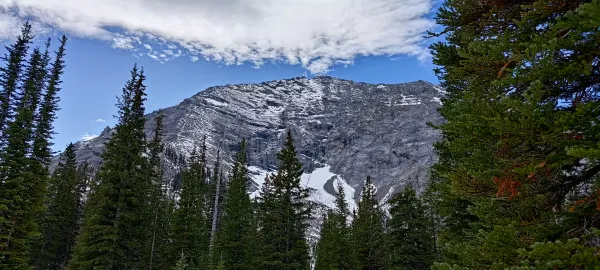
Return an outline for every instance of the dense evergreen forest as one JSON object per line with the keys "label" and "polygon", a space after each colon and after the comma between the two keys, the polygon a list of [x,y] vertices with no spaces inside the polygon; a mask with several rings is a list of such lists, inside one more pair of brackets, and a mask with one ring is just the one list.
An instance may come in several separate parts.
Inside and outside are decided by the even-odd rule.
{"label": "dense evergreen forest", "polygon": [[[309,199],[310,191],[299,183],[303,170],[296,151],[292,131],[288,130],[278,157],[278,170],[268,175],[255,200],[248,193],[250,181],[246,152],[247,142],[242,140],[231,170],[225,172],[220,161],[208,165],[206,144],[196,145],[188,158],[163,145],[163,119],[159,111],[150,139],[144,134],[146,90],[144,70],[134,66],[118,100],[118,124],[102,155],[103,163],[98,169],[77,161],[74,144],[68,145],[51,172],[53,126],[59,102],[67,39],[64,35],[53,53],[50,39],[41,48],[33,46],[32,25],[25,23],[18,38],[6,48],[0,69],[0,269],[300,269],[335,270],[434,269],[600,269],[600,42],[600,0],[446,0],[435,17],[442,30],[429,35],[445,39],[431,46],[437,76],[448,93],[440,110],[446,122],[436,127],[443,137],[435,146],[439,159],[431,171],[431,181],[425,190],[415,190],[409,185],[385,202],[380,202],[371,178],[366,175],[357,209],[350,209],[342,188],[338,188],[336,205],[319,218]],[[163,157],[185,165],[174,193],[163,178]],[[318,244],[310,247],[306,233],[311,219],[322,219]]]}

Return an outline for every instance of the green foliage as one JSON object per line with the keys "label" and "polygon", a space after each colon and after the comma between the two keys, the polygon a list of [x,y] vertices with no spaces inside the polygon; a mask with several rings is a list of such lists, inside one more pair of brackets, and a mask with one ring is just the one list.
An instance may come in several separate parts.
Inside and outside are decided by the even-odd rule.
{"label": "green foliage", "polygon": [[446,263],[478,269],[511,267],[519,263],[517,250],[537,242],[554,241],[569,232],[581,232],[587,228],[599,226],[597,216],[598,181],[596,176],[600,169],[600,161],[596,153],[600,131],[596,122],[600,114],[597,90],[600,86],[600,53],[597,49],[600,25],[597,17],[600,7],[600,1],[567,1],[545,0],[509,1],[447,0],[438,12],[437,22],[443,26],[446,40],[432,45],[432,51],[440,81],[449,93],[440,111],[447,121],[438,127],[443,139],[436,145],[439,161],[434,167],[435,184],[431,191],[443,197],[433,203],[445,226],[440,233],[442,257]]}
{"label": "green foliage", "polygon": [[189,270],[189,267],[186,259],[184,255],[182,253],[179,259],[178,259],[176,264],[173,268],[173,270]]}
{"label": "green foliage", "polygon": [[250,179],[248,174],[246,150],[246,141],[244,140],[240,145],[240,150],[237,154],[233,165],[232,174],[229,183],[221,228],[219,232],[219,253],[221,260],[221,269],[258,269],[253,263],[255,254],[256,230],[253,223],[254,210],[247,189]]}
{"label": "green foliage", "polygon": [[356,216],[353,220],[352,227],[352,236],[353,246],[356,258],[357,269],[366,270],[389,269],[389,249],[385,232],[384,216],[376,197],[377,196],[375,187],[372,183],[369,175],[364,184]]}
{"label": "green foliage", "polygon": [[42,237],[39,241],[35,252],[32,257],[33,263],[37,269],[64,269],[71,256],[71,252],[75,243],[76,236],[80,229],[80,223],[83,213],[83,197],[87,184],[88,172],[85,164],[79,167],[77,166],[75,153],[73,144],[69,144],[64,152],[61,156],[61,159],[50,180],[47,206],[47,210],[40,228],[42,233]]}
{"label": "green foliage", "polygon": [[[578,238],[572,238],[564,242],[560,240],[553,242],[538,242],[525,249],[520,249],[518,252],[520,256],[520,266],[511,267],[510,270],[521,270],[534,269],[538,270],[567,269],[600,269],[600,248],[585,245],[585,241]],[[597,241],[600,236],[600,231],[596,230],[593,234],[585,236],[587,238],[592,237]]]}
{"label": "green foliage", "polygon": [[259,260],[261,269],[309,269],[309,259],[308,246],[304,235],[308,220],[311,218],[311,208],[307,201],[310,192],[300,184],[300,178],[303,172],[302,165],[298,159],[290,129],[288,131],[283,148],[278,154],[279,167],[276,173],[267,177],[261,191],[259,222],[260,234],[260,249]]}
{"label": "green foliage", "polygon": [[417,196],[415,191],[411,186],[407,186],[404,190],[398,193],[389,201],[391,218],[388,225],[391,253],[391,263],[393,269],[429,269],[434,259],[434,236],[433,225],[431,217],[427,216],[428,210]]}
{"label": "green foliage", "polygon": [[149,157],[149,168],[148,172],[151,183],[151,187],[149,191],[150,205],[149,207],[151,220],[147,238],[148,243],[143,246],[146,248],[144,260],[148,263],[147,269],[168,269],[173,264],[168,258],[169,251],[168,249],[170,240],[171,220],[172,200],[167,197],[167,187],[164,181],[163,165],[161,162],[161,154],[164,149],[162,138],[164,134],[163,118],[162,111],[158,111],[155,117],[155,122],[152,140],[148,143]]}
{"label": "green foliage", "polygon": [[103,163],[96,176],[99,184],[90,196],[86,210],[82,231],[77,240],[73,257],[69,265],[69,269],[138,269],[144,267],[146,262],[142,260],[144,247],[147,241],[150,218],[148,214],[150,179],[147,172],[148,161],[144,154],[146,150],[146,143],[144,131],[145,118],[144,113],[145,89],[143,72],[135,66],[131,72],[131,77],[123,89],[123,93],[119,101],[119,122],[116,127],[116,132],[106,145],[105,151],[102,155]]}
{"label": "green foliage", "polygon": [[205,156],[206,148],[204,141],[199,154],[195,151],[193,152],[189,168],[182,175],[182,188],[178,205],[174,212],[171,249],[171,256],[176,256],[182,254],[186,259],[190,269],[200,269],[209,263],[209,253],[210,221],[206,197],[208,188],[206,183],[207,177],[206,160]]}
{"label": "green foliage", "polygon": [[338,182],[338,193],[336,199],[336,209],[328,211],[324,217],[321,228],[319,241],[316,246],[316,256],[315,270],[326,269],[354,269],[352,250],[350,229],[348,225],[348,213],[349,215],[348,205],[345,199],[345,193],[343,187]]}
{"label": "green foliage", "polygon": [[[58,103],[60,99],[58,95],[59,91],[61,90],[60,85],[62,82],[60,78],[64,72],[65,64],[64,58],[66,54],[66,46],[67,38],[63,35],[60,41],[60,45],[55,54],[54,62],[48,71],[47,78],[45,78],[46,84],[46,91],[44,94],[36,120],[36,124],[35,131],[32,154],[35,159],[46,165],[48,164],[52,155],[50,147],[52,146],[51,139],[52,139],[53,131],[52,123],[56,118],[56,112],[58,109]],[[47,46],[50,45],[48,40]],[[48,58],[46,50],[46,58]]]}
{"label": "green foliage", "polygon": [[0,59],[7,64],[0,68],[0,130],[2,130],[2,138],[0,146],[5,147],[5,132],[8,123],[14,115],[12,108],[14,102],[13,97],[16,93],[21,78],[29,47],[34,37],[31,31],[31,24],[27,22],[21,27],[21,34],[17,37],[15,42],[6,48],[9,52]]}
{"label": "green foliage", "polygon": [[[29,46],[34,38],[29,23],[25,23],[15,43],[7,47],[8,54],[1,58],[7,65],[0,68],[0,232],[0,268],[27,268],[34,243],[40,236],[39,225],[44,213],[44,202],[47,190],[48,172],[46,168],[51,154],[47,148],[37,152],[38,145],[50,145],[51,131],[38,136],[37,132],[45,129],[39,124],[44,123],[50,131],[53,118],[41,120],[43,114],[55,114],[56,106],[41,111],[40,102],[49,89],[48,80],[49,49],[50,43],[46,42],[46,48],[43,52],[37,47],[32,50],[29,59],[27,59]],[[64,54],[64,42],[61,46],[63,54],[56,57],[61,61]],[[56,78],[61,78],[59,73]]]}

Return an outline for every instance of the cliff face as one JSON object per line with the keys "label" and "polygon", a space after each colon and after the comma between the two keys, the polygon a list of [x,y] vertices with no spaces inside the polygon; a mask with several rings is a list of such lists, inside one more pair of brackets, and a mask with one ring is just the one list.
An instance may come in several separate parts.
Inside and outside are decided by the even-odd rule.
{"label": "cliff face", "polygon": [[[361,83],[329,77],[316,77],[311,79],[297,78],[253,84],[230,85],[211,87],[185,100],[178,105],[163,110],[166,133],[163,141],[173,151],[186,155],[199,145],[204,135],[207,139],[208,159],[215,161],[218,150],[227,167],[242,138],[247,138],[249,145],[249,160],[256,184],[251,191],[255,191],[262,182],[266,173],[277,166],[276,154],[283,140],[287,128],[291,129],[295,137],[297,148],[305,168],[304,183],[314,189],[313,199],[326,206],[330,205],[336,187],[335,180],[340,180],[351,197],[357,198],[363,182],[367,175],[371,175],[380,195],[380,199],[384,199],[409,182],[422,188],[428,177],[430,165],[435,161],[433,144],[440,135],[426,123],[440,123],[442,119],[437,110],[444,92],[440,87],[423,81],[409,83],[384,85]],[[92,140],[76,144],[78,158],[97,166],[101,163],[100,155],[106,141],[110,138],[112,130],[108,127],[100,136]],[[172,178],[181,165],[165,156],[164,162],[168,177]],[[150,138],[156,112],[147,115],[147,133]]]}

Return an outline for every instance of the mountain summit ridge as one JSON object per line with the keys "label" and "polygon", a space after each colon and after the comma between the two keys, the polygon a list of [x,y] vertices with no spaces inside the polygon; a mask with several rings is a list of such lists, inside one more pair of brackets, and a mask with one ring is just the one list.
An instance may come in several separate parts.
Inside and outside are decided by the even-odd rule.
{"label": "mountain summit ridge", "polygon": [[[256,83],[214,86],[183,100],[180,104],[163,109],[165,129],[164,143],[170,150],[186,156],[206,137],[209,164],[213,164],[219,151],[225,167],[228,167],[241,139],[246,138],[248,142],[248,161],[257,177],[262,177],[277,165],[276,154],[279,150],[286,129],[292,129],[298,152],[310,180],[315,169],[327,167],[328,171],[317,175],[327,175],[330,179],[316,179],[317,183],[325,183],[320,191],[324,197],[336,192],[331,184],[335,177],[346,184],[356,199],[367,175],[371,175],[379,191],[380,199],[385,199],[407,183],[422,187],[428,178],[428,169],[435,160],[433,145],[440,134],[426,123],[441,123],[442,119],[437,110],[445,93],[442,88],[429,82],[421,81],[393,84],[373,84],[341,79],[329,76],[319,76],[311,78],[300,77]],[[100,154],[113,129],[107,128],[97,138],[76,144],[76,152],[80,161],[87,160],[95,167],[101,164]],[[174,178],[181,165],[165,156],[163,162],[169,179]],[[150,136],[157,111],[147,114],[146,133]],[[260,184],[263,179],[254,178],[255,182]],[[255,184],[252,191],[259,187]]]}

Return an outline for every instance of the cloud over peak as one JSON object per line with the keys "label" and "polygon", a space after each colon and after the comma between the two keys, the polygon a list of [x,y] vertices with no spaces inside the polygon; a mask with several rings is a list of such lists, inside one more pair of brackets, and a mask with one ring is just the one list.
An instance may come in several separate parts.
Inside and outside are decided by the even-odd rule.
{"label": "cloud over peak", "polygon": [[96,134],[91,134],[87,132],[86,132],[80,136],[79,140],[82,141],[88,141],[93,139],[99,136]]}
{"label": "cloud over peak", "polygon": [[[185,55],[195,59],[199,57],[228,64],[238,64],[249,62],[260,65],[267,61],[278,61],[301,65],[313,73],[326,72],[332,65],[340,63],[351,63],[356,56],[383,55],[409,55],[422,58],[429,56],[422,37],[426,31],[434,26],[434,22],[424,16],[430,12],[434,0],[226,0],[45,0],[0,0],[0,28],[4,26],[2,21],[15,17],[27,17],[62,31],[79,36],[107,40],[116,48],[130,50],[164,61]],[[0,29],[0,37],[5,34],[5,29]]]}

